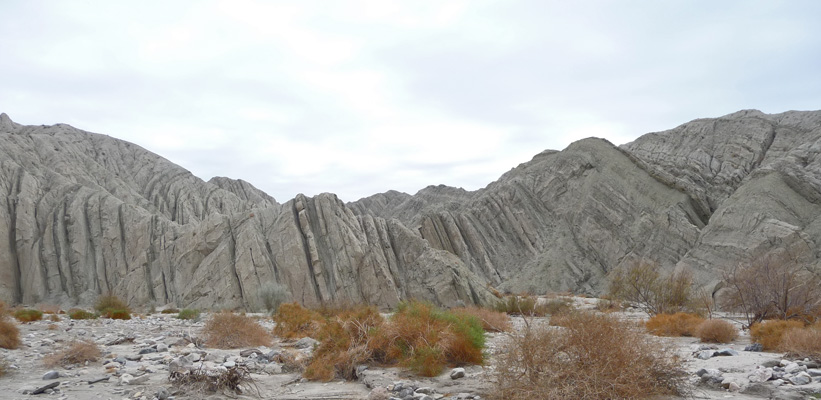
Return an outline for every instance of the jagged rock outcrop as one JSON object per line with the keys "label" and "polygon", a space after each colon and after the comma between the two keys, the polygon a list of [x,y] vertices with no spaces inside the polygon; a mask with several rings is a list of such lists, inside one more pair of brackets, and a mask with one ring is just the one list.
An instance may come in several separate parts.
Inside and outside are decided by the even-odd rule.
{"label": "jagged rock outcrop", "polygon": [[4,113],[0,118],[0,191],[4,205],[0,210],[0,299],[12,303],[56,302],[89,304],[99,293],[112,292],[127,299],[132,305],[173,303],[201,308],[230,307],[261,309],[260,289],[276,281],[289,287],[294,299],[311,306],[331,302],[366,302],[390,307],[400,300],[413,297],[447,304],[486,302],[490,295],[482,280],[472,274],[454,255],[434,248],[399,223],[369,216],[356,217],[335,195],[325,194],[310,199],[302,195],[282,205],[246,182],[217,177],[206,183],[183,169],[135,145],[68,126],[23,126],[13,123]]}
{"label": "jagged rock outcrop", "polygon": [[0,114],[0,267],[0,299],[12,303],[59,302],[89,304],[98,294],[110,291],[127,299],[132,305],[175,303],[180,306],[261,309],[260,289],[275,282],[287,285],[294,299],[306,304],[368,302],[389,308],[402,299],[419,298],[447,305],[492,301],[488,285],[512,291],[568,291],[600,294],[610,270],[649,257],[665,268],[691,269],[703,284],[715,284],[723,269],[757,254],[788,245],[813,267],[818,265],[821,226],[821,112],[791,112],[769,115],[750,109],[719,118],[696,120],[665,132],[652,133],[619,147],[601,139],[582,139],[562,151],[544,151],[481,190],[472,191],[433,185],[413,195],[390,191],[344,205],[335,195],[299,196],[282,204],[245,181],[217,177],[205,182],[176,165],[133,144],[66,126],[21,126]]}
{"label": "jagged rock outcrop", "polygon": [[817,158],[821,137],[821,112],[791,112],[768,115],[752,109],[713,119],[696,120],[668,131],[649,134],[618,148],[602,140],[587,139],[574,143],[562,152],[545,151],[464,200],[437,200],[430,194],[405,198],[394,195],[378,203],[383,207],[369,207],[374,198],[363,199],[350,206],[356,211],[400,218],[436,247],[456,253],[471,270],[510,291],[581,291],[598,294],[604,290],[606,271],[642,258],[656,260],[665,268],[692,269],[703,284],[714,284],[720,277],[723,269],[748,260],[749,254],[760,254],[789,244],[793,249],[804,248],[802,257],[818,267],[820,176]]}

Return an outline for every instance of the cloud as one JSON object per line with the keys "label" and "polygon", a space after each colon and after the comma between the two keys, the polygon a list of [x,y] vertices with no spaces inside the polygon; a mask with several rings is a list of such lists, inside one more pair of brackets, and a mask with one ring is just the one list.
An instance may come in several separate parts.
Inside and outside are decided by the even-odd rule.
{"label": "cloud", "polygon": [[514,1],[322,1],[275,2],[239,1],[54,2],[9,0],[0,6],[5,21],[0,27],[0,109],[22,124],[64,123],[134,142],[179,164],[206,180],[216,175],[245,179],[283,202],[298,193],[336,192],[345,201],[392,189],[412,193],[432,183],[478,189],[546,148],[561,149],[573,141],[593,135],[621,144],[647,132],[668,129],[695,118],[717,116],[745,108],[757,108],[767,112],[817,108],[821,95],[821,30],[815,20],[821,5],[813,1],[777,2],[764,1],[570,2]]}

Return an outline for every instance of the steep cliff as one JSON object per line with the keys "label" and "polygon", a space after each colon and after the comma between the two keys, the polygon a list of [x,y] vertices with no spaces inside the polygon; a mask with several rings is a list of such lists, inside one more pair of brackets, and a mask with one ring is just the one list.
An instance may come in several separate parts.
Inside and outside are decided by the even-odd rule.
{"label": "steep cliff", "polygon": [[648,134],[620,147],[601,139],[582,139],[562,151],[543,151],[477,192],[432,185],[413,195],[391,191],[346,204],[330,193],[311,198],[301,195],[282,204],[247,182],[217,176],[206,183],[182,168],[133,144],[66,126],[22,126],[0,114],[0,296],[0,300],[15,303],[55,302],[89,304],[99,293],[112,292],[126,298],[132,305],[174,303],[180,306],[261,309],[260,290],[275,282],[289,286],[293,299],[309,305],[363,302],[389,307],[406,298],[425,299],[445,305],[491,302],[490,285],[512,291],[602,293],[608,271],[643,258],[657,260],[664,269],[692,269],[703,284],[715,284],[724,269],[749,257],[788,244],[817,267],[821,231],[821,112],[791,112],[769,115],[749,109],[718,118],[695,120],[668,131]]}
{"label": "steep cliff", "polygon": [[331,302],[367,302],[388,307],[405,298],[421,298],[444,304],[486,302],[490,295],[482,280],[472,274],[452,254],[433,248],[398,222],[367,216],[356,217],[335,195],[326,194],[311,198],[300,196],[282,205],[246,182],[220,178],[205,182],[162,158],[133,144],[66,126],[23,126],[13,123],[4,113],[0,118],[0,191],[4,205],[0,210],[0,299],[13,303],[56,302],[66,304],[88,304],[100,293],[111,292],[126,298],[132,305],[176,303],[182,306],[261,308],[260,289],[276,281],[289,287],[294,299],[311,306]]}

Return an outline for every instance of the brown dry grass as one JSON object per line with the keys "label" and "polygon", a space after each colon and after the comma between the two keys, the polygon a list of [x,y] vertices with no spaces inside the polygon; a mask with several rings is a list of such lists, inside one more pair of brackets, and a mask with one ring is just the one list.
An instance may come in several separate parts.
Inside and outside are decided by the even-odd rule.
{"label": "brown dry grass", "polygon": [[483,362],[484,332],[480,321],[474,317],[445,311],[427,303],[413,302],[400,303],[396,313],[393,314],[388,322],[374,332],[369,345],[377,362],[390,365],[398,364],[411,369],[415,373],[425,376],[434,376],[440,374],[445,365],[481,364]]}
{"label": "brown dry grass", "polygon": [[220,393],[229,391],[235,394],[243,394],[243,388],[248,391],[256,386],[251,376],[250,370],[244,366],[235,366],[215,373],[204,368],[192,369],[184,371],[174,371],[169,374],[169,381],[173,384],[185,388],[185,392],[192,393],[213,392]]}
{"label": "brown dry grass", "polygon": [[695,336],[697,327],[705,320],[696,314],[684,313],[680,312],[673,314],[657,314],[650,318],[645,324],[647,331],[652,334],[658,336],[678,337],[679,336]]}
{"label": "brown dry grass", "polygon": [[753,324],[750,329],[750,334],[753,342],[760,343],[764,350],[779,350],[781,345],[784,334],[789,330],[803,328],[804,324],[802,322],[793,320],[767,320],[760,323]]}
{"label": "brown dry grass", "polygon": [[274,334],[283,338],[291,338],[312,337],[317,335],[320,329],[323,318],[319,313],[305,308],[295,302],[289,303],[281,304],[273,318],[276,325],[273,331]]}
{"label": "brown dry grass", "polygon": [[207,346],[222,349],[231,349],[252,346],[271,346],[271,338],[268,332],[253,319],[247,316],[235,314],[231,312],[220,312],[212,315],[206,323],[202,331],[206,338],[205,342]]}
{"label": "brown dry grass", "polygon": [[809,358],[821,361],[821,322],[816,322],[814,325],[799,329],[790,329],[784,333],[780,347],[782,350],[787,352],[790,357],[801,358]]}
{"label": "brown dry grass", "polygon": [[67,366],[97,361],[101,356],[101,350],[94,342],[88,341],[77,341],[70,344],[68,348],[46,356],[43,360],[44,364],[48,367],[63,366]]}
{"label": "brown dry grass", "polygon": [[659,395],[682,395],[685,374],[676,358],[668,355],[676,353],[644,334],[634,325],[609,315],[589,312],[576,312],[564,317],[565,328],[547,327],[527,329],[524,334],[513,336],[501,353],[495,373],[496,384],[489,398],[497,400],[544,399],[605,399],[644,398]]}
{"label": "brown dry grass", "polygon": [[21,343],[19,335],[19,330],[12,320],[4,315],[0,314],[0,348],[9,349],[15,349],[19,347]]}
{"label": "brown dry grass", "polygon": [[714,343],[730,343],[738,337],[738,329],[731,323],[727,321],[718,319],[710,319],[701,323],[695,330],[695,336],[699,337],[701,342]]}
{"label": "brown dry grass", "polygon": [[313,358],[304,371],[304,377],[314,380],[328,381],[336,377],[351,380],[356,379],[356,366],[365,363],[373,361],[372,350],[369,345],[372,333],[384,324],[384,320],[375,307],[362,306],[358,308],[342,311],[322,324],[317,336],[321,343],[314,352]]}
{"label": "brown dry grass", "polygon": [[[364,306],[335,311],[336,314],[318,322],[314,318],[308,318],[306,312],[298,309],[302,321],[316,322],[320,325],[315,335],[321,342],[314,353],[314,358],[305,370],[304,375],[308,379],[328,381],[334,378],[355,379],[355,367],[360,364],[398,365],[409,368],[414,372],[426,376],[437,376],[446,365],[478,364],[483,361],[484,332],[480,321],[475,316],[445,311],[426,303],[408,302],[400,304],[397,311],[388,321],[384,320],[375,308]],[[281,312],[286,305],[281,305]]]}
{"label": "brown dry grass", "polygon": [[490,332],[506,332],[511,330],[511,323],[510,318],[507,314],[481,307],[473,306],[466,307],[454,308],[451,311],[458,314],[463,314],[472,316],[478,319],[482,324],[484,330]]}

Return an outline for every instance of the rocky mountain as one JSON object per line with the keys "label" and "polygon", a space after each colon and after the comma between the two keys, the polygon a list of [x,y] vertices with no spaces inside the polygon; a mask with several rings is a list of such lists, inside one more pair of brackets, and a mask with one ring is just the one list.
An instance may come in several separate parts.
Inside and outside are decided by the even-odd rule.
{"label": "rocky mountain", "polygon": [[388,307],[407,297],[425,299],[446,305],[490,302],[489,285],[512,291],[569,291],[596,294],[603,292],[609,270],[644,259],[653,259],[664,269],[692,269],[703,284],[714,285],[723,269],[756,254],[790,244],[812,265],[817,265],[821,240],[821,112],[789,112],[771,115],[749,110],[713,119],[695,120],[668,131],[648,134],[620,147],[601,139],[584,139],[561,151],[544,151],[477,192],[435,185],[412,195],[391,191],[345,204],[334,195],[300,196],[282,204],[247,182],[220,177],[204,182],[180,167],[131,143],[65,126],[22,126],[0,114],[0,212],[0,300],[15,303],[57,302],[87,304],[101,292],[114,292],[134,305],[175,303],[179,306],[261,309],[260,290],[276,282],[288,286],[294,300],[309,304],[367,302]]}

